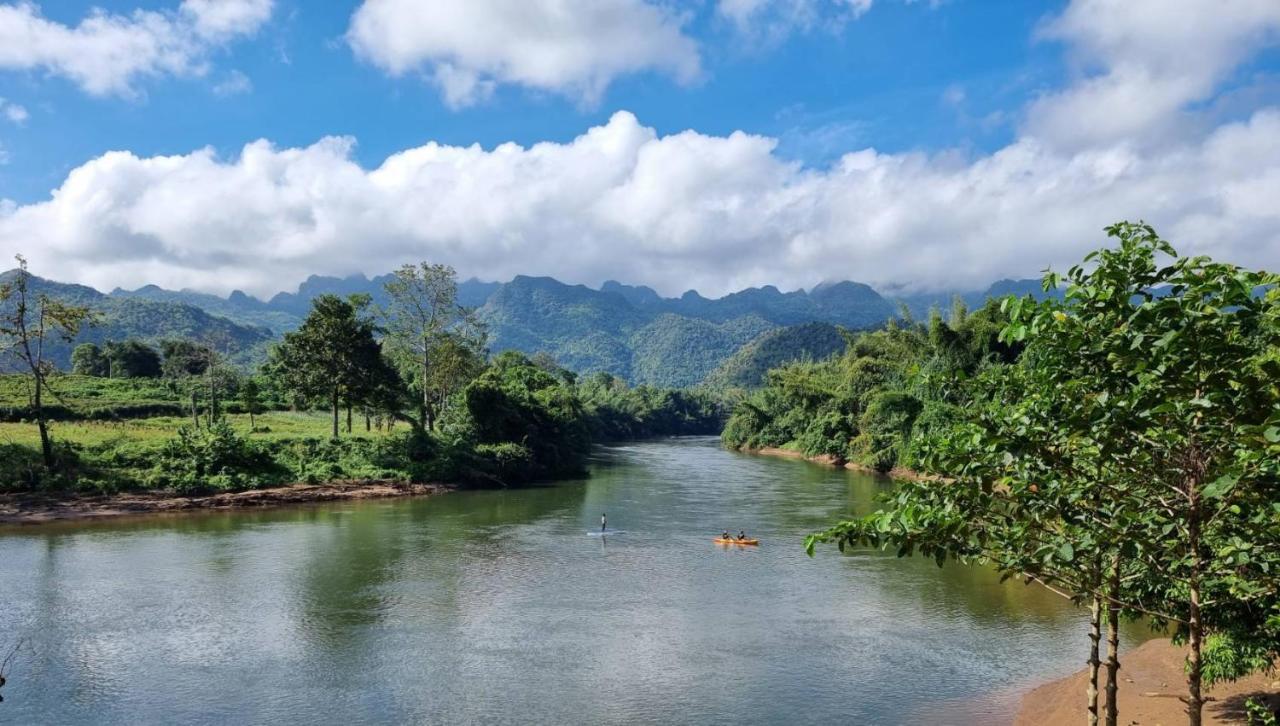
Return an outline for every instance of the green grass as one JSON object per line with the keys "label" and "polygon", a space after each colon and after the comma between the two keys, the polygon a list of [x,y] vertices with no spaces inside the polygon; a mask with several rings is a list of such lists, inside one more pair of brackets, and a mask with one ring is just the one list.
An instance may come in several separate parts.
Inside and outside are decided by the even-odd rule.
{"label": "green grass", "polygon": [[[68,374],[59,374],[49,378],[51,393],[47,402],[53,404],[63,404],[71,408],[93,409],[128,404],[173,403],[180,402],[180,396],[161,379],[134,379],[106,378]],[[0,375],[0,406],[20,407],[29,405],[29,376],[12,374]]]}
{"label": "green grass", "polygon": [[[160,443],[172,437],[179,426],[190,425],[192,419],[179,417],[155,417],[114,422],[52,422],[49,427],[54,440],[90,447],[123,442]],[[317,412],[268,412],[256,416],[255,421],[258,431],[251,433],[248,415],[228,415],[224,417],[238,433],[252,439],[267,441],[306,438],[327,439],[331,432],[331,419],[329,414]],[[36,447],[40,444],[37,429],[33,423],[0,423],[0,443],[18,444]],[[365,433],[363,419],[358,417],[353,420],[353,437],[379,437],[387,434],[375,430]],[[344,418],[342,436],[347,437]],[[406,430],[402,423],[397,430]]]}

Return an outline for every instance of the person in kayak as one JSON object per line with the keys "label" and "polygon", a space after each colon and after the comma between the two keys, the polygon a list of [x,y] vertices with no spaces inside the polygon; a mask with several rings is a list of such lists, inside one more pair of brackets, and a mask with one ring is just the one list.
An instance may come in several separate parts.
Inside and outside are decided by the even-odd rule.
{"label": "person in kayak", "polygon": [[724,530],[721,536],[721,539],[726,540],[732,540],[732,536],[729,534],[728,530]]}
{"label": "person in kayak", "polygon": [[602,512],[601,521],[601,533],[605,532],[607,527],[607,514]]}
{"label": "person in kayak", "polygon": [[745,530],[740,530],[738,537],[738,540],[746,540],[747,538],[745,534]]}

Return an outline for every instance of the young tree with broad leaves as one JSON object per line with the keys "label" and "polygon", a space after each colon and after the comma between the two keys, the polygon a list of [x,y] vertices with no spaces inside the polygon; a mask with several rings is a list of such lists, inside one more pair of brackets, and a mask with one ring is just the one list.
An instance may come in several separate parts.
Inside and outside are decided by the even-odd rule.
{"label": "young tree with broad leaves", "polygon": [[[1027,576],[1094,603],[1092,650],[1098,649],[1098,606],[1105,603],[1110,624],[1109,723],[1115,722],[1116,620],[1123,611],[1146,614],[1174,625],[1177,638],[1187,644],[1188,723],[1200,724],[1205,681],[1238,677],[1280,655],[1280,489],[1275,456],[1280,437],[1280,277],[1199,258],[1182,258],[1147,225],[1122,223],[1107,229],[1118,245],[1095,253],[1067,273],[1064,301],[1010,301],[1004,339],[1027,343],[1018,365],[989,375],[1003,384],[1020,377],[1004,398],[976,396],[961,425],[939,435],[930,463],[945,480],[902,485],[886,508],[862,520],[843,523],[809,540],[898,546],[902,550],[986,560],[1010,575]],[[1045,288],[1056,288],[1062,280],[1050,273]]]}

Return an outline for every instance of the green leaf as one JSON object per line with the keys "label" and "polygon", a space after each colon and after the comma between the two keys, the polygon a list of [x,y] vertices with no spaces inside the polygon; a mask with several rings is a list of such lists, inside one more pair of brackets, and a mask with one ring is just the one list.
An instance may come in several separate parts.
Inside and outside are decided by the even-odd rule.
{"label": "green leaf", "polygon": [[1068,542],[1063,542],[1057,549],[1057,553],[1060,559],[1069,562],[1074,560],[1075,553],[1072,544]]}
{"label": "green leaf", "polygon": [[1214,499],[1220,498],[1226,494],[1236,485],[1239,480],[1239,476],[1227,474],[1221,477],[1205,486],[1202,491],[1202,494],[1205,498]]}

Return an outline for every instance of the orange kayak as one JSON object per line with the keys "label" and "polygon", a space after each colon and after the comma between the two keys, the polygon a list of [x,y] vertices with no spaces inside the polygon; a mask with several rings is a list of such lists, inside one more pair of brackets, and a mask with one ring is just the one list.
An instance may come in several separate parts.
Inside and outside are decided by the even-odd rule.
{"label": "orange kayak", "polygon": [[759,539],[742,539],[732,538],[726,539],[718,537],[713,540],[716,544],[722,544],[726,545],[730,544],[741,545],[759,545]]}

